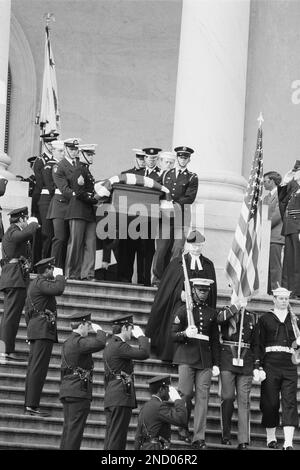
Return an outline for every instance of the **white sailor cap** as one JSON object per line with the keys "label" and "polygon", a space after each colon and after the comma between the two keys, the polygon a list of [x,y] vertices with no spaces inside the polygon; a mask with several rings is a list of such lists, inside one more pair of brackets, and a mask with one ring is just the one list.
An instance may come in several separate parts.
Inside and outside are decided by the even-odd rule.
{"label": "white sailor cap", "polygon": [[146,154],[145,153],[142,149],[134,148],[132,150],[136,155],[136,157],[140,158],[144,158]]}
{"label": "white sailor cap", "polygon": [[292,291],[290,291],[283,287],[279,287],[277,288],[272,290],[273,295],[276,296],[282,296],[289,297]]}
{"label": "white sailor cap", "polygon": [[70,148],[74,148],[78,149],[79,145],[81,141],[81,139],[79,138],[69,138],[64,140],[64,145]]}
{"label": "white sailor cap", "polygon": [[190,281],[191,282],[193,286],[199,286],[204,289],[209,289],[210,287],[214,282],[215,281],[211,279],[201,278],[191,278]]}

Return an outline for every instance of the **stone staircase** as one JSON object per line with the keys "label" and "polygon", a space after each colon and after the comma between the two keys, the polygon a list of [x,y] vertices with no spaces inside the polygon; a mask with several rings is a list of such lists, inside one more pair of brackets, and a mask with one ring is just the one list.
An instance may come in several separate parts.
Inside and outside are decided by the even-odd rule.
{"label": "stone staircase", "polygon": [[[60,344],[54,345],[49,369],[41,400],[41,407],[51,413],[51,418],[42,418],[24,415],[24,388],[27,363],[11,362],[7,364],[0,364],[0,449],[59,449],[63,420],[62,407],[58,397],[60,378]],[[141,326],[145,327],[156,289],[118,283],[113,284],[72,281],[68,281],[64,295],[58,298],[58,314],[59,340],[61,344],[70,333],[69,323],[66,317],[79,309],[92,314],[93,321],[99,322],[105,331],[110,331],[110,322],[114,317],[129,313],[133,314],[135,322]],[[82,443],[81,449],[103,449],[105,429],[105,416],[103,406],[104,393],[102,352],[94,354],[95,366],[93,400]],[[155,375],[171,373],[173,385],[177,386],[177,367],[164,364],[152,357],[145,361],[136,361],[135,368],[137,398],[139,409],[149,398],[147,380]],[[218,379],[213,378],[210,396],[206,438],[210,449],[224,449],[229,447],[220,445],[220,399],[218,393]],[[265,432],[260,423],[261,415],[259,409],[259,385],[253,385],[251,396],[251,444],[253,449],[265,449]],[[16,342],[16,350],[27,355],[29,347],[26,341],[26,327],[23,315]],[[249,310],[259,313],[266,311],[271,305],[270,296],[255,298],[249,306]],[[129,429],[127,449],[132,449],[137,420],[138,410],[134,410]],[[172,430],[173,449],[190,449],[178,439],[175,426]],[[233,435],[233,447],[236,447],[237,421],[237,414],[235,409],[232,423]],[[228,304],[229,298],[227,294],[221,293],[218,298],[218,306]],[[300,449],[300,434],[296,430],[295,447]],[[292,304],[296,313],[300,315],[300,302]],[[3,299],[1,295],[0,300],[0,316],[3,311]],[[282,443],[282,432],[280,431],[277,439]],[[300,383],[297,397],[300,402]]]}

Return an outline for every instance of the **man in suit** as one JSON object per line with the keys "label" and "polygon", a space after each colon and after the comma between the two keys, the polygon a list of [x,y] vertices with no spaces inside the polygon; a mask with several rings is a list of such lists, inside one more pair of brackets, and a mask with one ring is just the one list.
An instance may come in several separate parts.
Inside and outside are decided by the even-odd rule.
{"label": "man in suit", "polygon": [[30,343],[30,349],[25,386],[25,414],[41,416],[46,416],[39,408],[39,404],[49,365],[53,344],[58,342],[57,331],[57,305],[55,296],[63,294],[66,282],[63,275],[58,275],[54,278],[53,274],[54,270],[54,257],[40,260],[36,265],[38,276],[32,280],[28,289],[25,307],[25,318],[27,326],[27,337]]}
{"label": "man in suit", "polygon": [[66,272],[69,278],[76,279],[95,280],[95,274],[96,238],[96,216],[95,205],[97,202],[94,186],[95,181],[89,169],[95,154],[96,144],[86,144],[80,146],[79,161],[80,164],[74,170],[70,183],[73,193],[67,209],[65,218],[69,223],[69,227],[70,235],[67,248],[66,263]]}
{"label": "man in suit", "polygon": [[66,251],[69,235],[69,228],[68,221],[65,220],[69,202],[73,196],[73,191],[71,185],[72,178],[76,168],[79,164],[78,158],[79,154],[79,148],[80,138],[72,138],[64,140],[65,152],[65,156],[58,164],[53,166],[53,180],[56,186],[55,193],[50,204],[47,218],[52,219],[53,222],[54,236],[52,241],[51,256],[55,258],[56,266],[64,270],[65,272],[65,265]]}
{"label": "man in suit", "polygon": [[283,267],[283,287],[287,287],[292,292],[290,297],[300,300],[300,160],[297,160],[294,165],[293,169],[286,174],[281,184],[278,188],[279,207],[283,218],[283,223],[282,234],[285,238],[285,245]]}
{"label": "man in suit", "polygon": [[[207,306],[207,301],[210,285],[213,284],[213,280],[207,279],[196,278],[190,280],[191,286],[192,305],[190,313],[192,317],[190,322],[188,315],[187,307],[184,303],[175,313],[172,329],[172,337],[177,346],[173,359],[173,363],[178,365],[179,380],[178,389],[182,394],[186,396],[188,413],[188,422],[191,414],[193,390],[195,386],[194,427],[194,431],[192,443],[192,448],[201,450],[206,449],[205,436],[209,393],[212,375],[216,376],[219,375],[219,334],[217,322],[217,315],[216,310]],[[188,427],[184,429],[179,429],[179,437],[188,443],[189,435]]]}
{"label": "man in suit", "polygon": [[[218,312],[217,321],[220,331],[220,340],[221,344],[220,353],[221,405],[222,444],[231,445],[231,425],[234,406],[235,395],[236,393],[238,408],[238,449],[243,450],[247,449],[250,442],[250,437],[249,433],[250,425],[250,393],[252,384],[254,365],[254,350],[255,328],[256,321],[254,315],[246,310],[242,313],[241,305],[238,302],[228,307],[224,307]],[[240,330],[242,330],[240,356],[238,357],[239,338]]]}
{"label": "man in suit", "polygon": [[64,156],[65,147],[63,140],[55,140],[51,142],[52,146],[52,155],[45,163],[40,172],[42,181],[42,187],[38,205],[41,223],[42,241],[42,258],[50,257],[52,240],[54,234],[53,231],[53,224],[52,220],[47,218],[49,207],[55,192],[56,187],[53,180],[53,169]]}
{"label": "man in suit", "polygon": [[63,405],[64,417],[64,422],[60,446],[60,450],[79,450],[81,445],[85,425],[89,412],[92,399],[93,377],[93,361],[92,354],[101,350],[105,347],[106,335],[100,326],[91,322],[91,315],[85,315],[81,312],[77,312],[69,316],[71,323],[72,333],[62,346],[62,358],[61,371],[62,381],[60,387],[59,397]]}
{"label": "man in suit", "polygon": [[162,277],[164,271],[170,260],[176,258],[182,250],[191,221],[191,205],[195,200],[198,188],[198,176],[186,169],[194,150],[188,147],[183,146],[174,148],[177,158],[177,166],[163,174],[162,180],[162,184],[170,190],[174,206],[174,215],[162,215],[159,237],[156,240],[156,249],[153,260],[153,274],[152,285],[158,285]]}
{"label": "man in suit", "polygon": [[180,396],[174,387],[171,387],[171,378],[169,375],[163,376],[159,375],[154,377],[148,381],[151,398],[143,407],[139,412],[138,422],[135,439],[135,450],[160,450],[169,449],[170,445],[171,431],[171,425],[182,426],[187,426],[187,411],[185,399]]}
{"label": "man in suit", "polygon": [[[134,384],[134,367],[133,360],[144,360],[148,358],[150,354],[150,343],[148,338],[144,334],[140,327],[133,325],[133,316],[129,316],[116,318],[113,322],[113,335],[106,347],[103,354],[105,373],[105,387],[104,406],[106,418],[106,430],[104,446],[104,450],[125,450],[128,429],[133,407],[136,408],[136,398]],[[138,340],[139,348],[132,347],[128,343],[132,338],[132,336]]]}
{"label": "man in suit", "polygon": [[23,207],[9,212],[10,220],[10,225],[3,237],[2,242],[2,261],[1,259],[2,270],[0,280],[0,289],[4,294],[4,310],[0,327],[0,338],[5,344],[5,353],[3,354],[6,359],[18,360],[18,357],[15,353],[15,340],[18,329],[22,311],[25,303],[26,296],[26,292],[29,282],[29,276],[30,266],[29,262],[30,254],[30,241],[39,226],[36,218],[28,219],[28,207]]}
{"label": "man in suit", "polygon": [[268,293],[272,295],[272,289],[274,289],[281,284],[282,276],[282,263],[281,259],[282,249],[284,245],[284,238],[281,234],[282,228],[282,220],[279,208],[278,193],[277,189],[282,179],[281,175],[273,170],[264,174],[264,187],[266,191],[269,191],[262,202],[268,205],[268,219],[271,220],[271,235],[270,244],[269,265],[268,288]]}

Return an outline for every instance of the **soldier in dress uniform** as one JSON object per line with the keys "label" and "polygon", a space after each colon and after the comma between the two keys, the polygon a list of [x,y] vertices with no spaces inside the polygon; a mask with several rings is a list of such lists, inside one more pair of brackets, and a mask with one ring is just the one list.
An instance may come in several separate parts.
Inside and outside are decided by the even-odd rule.
{"label": "soldier in dress uniform", "polygon": [[[245,309],[243,314],[238,301],[236,304],[222,308],[218,313],[217,319],[220,329],[220,340],[221,344],[220,357],[221,401],[222,444],[231,445],[231,424],[234,407],[235,393],[236,390],[238,409],[238,449],[245,450],[250,442],[249,430],[250,424],[250,394],[252,382],[254,366],[254,358],[255,316]],[[238,357],[239,337],[241,329],[241,340],[240,357]]]}
{"label": "soldier in dress uniform", "polygon": [[68,221],[65,220],[69,202],[73,196],[73,191],[71,187],[71,183],[75,170],[80,164],[78,159],[80,139],[78,138],[71,138],[64,140],[65,152],[64,157],[58,164],[53,167],[53,180],[56,186],[55,193],[50,204],[47,218],[52,219],[53,222],[54,236],[52,240],[51,257],[55,257],[56,266],[64,270],[65,270],[65,266],[66,250],[69,237],[69,228]]}
{"label": "soldier in dress uniform", "polygon": [[[0,178],[0,197],[4,195],[6,190],[6,187],[8,180],[4,178]],[[2,218],[2,212],[1,214],[2,208],[0,205],[0,241],[1,243],[4,234],[4,230]]]}
{"label": "soldier in dress uniform", "polygon": [[[137,279],[138,283],[142,283],[143,275],[143,271],[142,242],[140,238],[134,240],[128,237],[127,239],[118,239],[118,281],[131,283],[133,274],[135,257],[137,257]],[[142,175],[146,165],[145,160],[145,153],[142,149],[134,148],[132,150],[135,155],[135,164],[133,168],[122,172],[122,174],[127,173]],[[128,224],[132,219],[128,217]]]}
{"label": "soldier in dress uniform", "polygon": [[285,243],[283,267],[283,286],[291,290],[291,298],[300,299],[300,160],[297,160],[294,165],[293,169],[286,174],[280,186],[278,186],[278,193],[279,205],[283,219],[283,223],[282,234],[285,238]]}
{"label": "soldier in dress uniform", "polygon": [[67,209],[65,218],[69,223],[70,236],[67,248],[66,263],[66,272],[67,276],[74,279],[95,280],[96,233],[96,208],[97,200],[94,188],[95,181],[89,169],[94,157],[97,144],[86,144],[79,146],[80,154],[79,158],[80,164],[74,171],[70,183],[73,193]]}
{"label": "soldier in dress uniform", "polygon": [[274,309],[264,314],[259,318],[256,331],[255,348],[255,360],[256,366],[262,368],[261,372],[265,372],[265,381],[262,377],[260,407],[262,414],[262,424],[266,429],[268,448],[278,448],[276,436],[276,428],[279,424],[279,418],[280,400],[282,411],[282,423],[284,435],[283,450],[293,450],[293,438],[295,427],[298,427],[297,394],[297,365],[300,361],[299,352],[300,338],[299,321],[289,306],[290,291],[279,286],[273,293]]}
{"label": "soldier in dress uniform", "polygon": [[29,263],[30,251],[30,240],[40,225],[35,218],[28,219],[28,207],[23,207],[9,212],[10,220],[10,225],[3,237],[2,242],[2,261],[1,259],[2,270],[0,280],[0,290],[4,292],[4,311],[1,322],[0,329],[0,338],[5,344],[5,352],[4,356],[8,359],[18,359],[15,353],[15,340],[23,308],[25,303],[27,286],[28,288],[30,267]]}
{"label": "soldier in dress uniform", "polygon": [[[105,389],[104,406],[106,417],[106,430],[104,446],[104,450],[125,450],[128,428],[133,408],[136,408],[136,399],[134,383],[134,369],[133,360],[143,360],[148,358],[150,354],[150,344],[149,340],[144,334],[140,327],[133,325],[133,317],[131,316],[119,317],[113,321],[113,334],[104,351],[103,356],[105,371]],[[137,338],[139,345],[138,349],[133,347],[128,344],[132,337]]]}
{"label": "soldier in dress uniform", "polygon": [[135,439],[135,450],[158,450],[169,449],[170,445],[171,431],[171,425],[182,426],[187,426],[187,411],[185,399],[180,397],[176,389],[171,386],[171,378],[169,375],[161,376],[154,377],[148,381],[151,398],[143,407],[139,413],[137,429]]}
{"label": "soldier in dress uniform", "polygon": [[91,322],[91,315],[85,315],[81,313],[75,313],[68,317],[71,322],[72,333],[69,337],[63,344],[61,353],[62,357],[61,371],[62,379],[59,396],[63,405],[64,413],[64,423],[60,447],[61,450],[79,450],[81,443],[85,425],[89,412],[92,399],[93,361],[92,354],[101,350],[105,347],[106,335],[100,326]]}
{"label": "soldier in dress uniform", "polygon": [[[176,312],[172,330],[173,341],[178,345],[173,358],[173,363],[178,365],[179,379],[178,390],[187,398],[188,422],[191,414],[193,390],[195,385],[194,432],[191,446],[195,449],[206,449],[205,437],[208,403],[211,381],[211,377],[219,375],[219,335],[217,321],[217,314],[215,310],[207,306],[207,299],[210,287],[213,282],[211,279],[206,279],[196,278],[190,279],[192,300],[193,304],[191,311],[192,319],[189,325],[186,305],[182,305]],[[190,438],[188,428],[179,428],[179,438],[188,442]]]}
{"label": "soldier in dress uniform", "polygon": [[52,153],[51,158],[46,161],[40,172],[43,185],[38,203],[40,217],[41,221],[42,243],[42,258],[50,257],[52,240],[54,234],[53,231],[53,224],[52,220],[47,218],[49,207],[55,192],[56,187],[53,180],[53,169],[64,156],[64,142],[61,140],[55,140],[51,142],[52,146]]}
{"label": "soldier in dress uniform", "polygon": [[28,289],[25,307],[25,318],[27,326],[27,336],[30,343],[30,351],[25,386],[25,414],[43,416],[48,415],[39,410],[39,404],[49,365],[53,344],[58,342],[57,331],[57,305],[55,296],[63,294],[66,282],[63,275],[58,275],[54,278],[53,274],[54,270],[54,257],[40,260],[36,265],[38,276],[32,280]]}
{"label": "soldier in dress uniform", "polygon": [[190,172],[187,168],[191,156],[194,150],[188,147],[176,147],[175,150],[177,158],[177,166],[169,171],[164,172],[161,183],[170,190],[174,206],[174,216],[167,216],[163,214],[162,217],[159,236],[156,240],[156,249],[153,260],[153,274],[152,285],[158,285],[162,277],[164,271],[170,260],[174,259],[179,255],[184,244],[191,219],[191,205],[195,200],[198,188],[198,177],[196,173]]}

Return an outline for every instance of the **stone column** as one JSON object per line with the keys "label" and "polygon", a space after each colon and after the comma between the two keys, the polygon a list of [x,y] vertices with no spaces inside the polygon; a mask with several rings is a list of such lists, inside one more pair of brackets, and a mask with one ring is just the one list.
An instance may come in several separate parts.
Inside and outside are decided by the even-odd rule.
{"label": "stone column", "polygon": [[[202,214],[200,204],[204,204],[204,214],[203,221],[206,240],[205,255],[214,261],[216,269],[219,289],[228,289],[228,283],[224,273],[224,269],[238,219],[246,183],[242,175],[246,85],[248,46],[250,1],[194,0],[183,0],[181,33],[177,85],[173,142],[174,146],[185,145],[193,148],[195,152],[191,158],[190,169],[199,175],[199,186],[195,209],[195,215]],[[253,155],[255,150],[256,141],[253,141]],[[257,128],[257,121],[252,124]]]}

